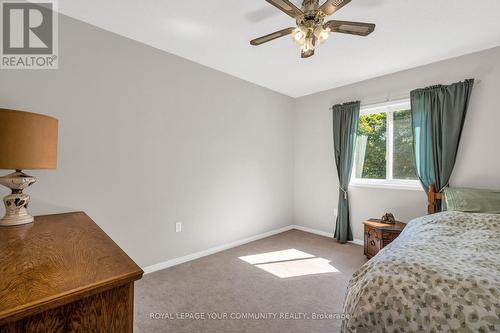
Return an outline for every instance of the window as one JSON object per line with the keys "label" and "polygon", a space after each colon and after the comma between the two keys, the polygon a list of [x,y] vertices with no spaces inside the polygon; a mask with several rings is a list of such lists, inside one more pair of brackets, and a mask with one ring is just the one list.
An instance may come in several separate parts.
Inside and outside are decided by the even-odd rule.
{"label": "window", "polygon": [[351,184],[355,186],[382,187],[409,189],[421,189],[416,173],[413,156],[410,100],[403,100],[364,107],[361,107]]}

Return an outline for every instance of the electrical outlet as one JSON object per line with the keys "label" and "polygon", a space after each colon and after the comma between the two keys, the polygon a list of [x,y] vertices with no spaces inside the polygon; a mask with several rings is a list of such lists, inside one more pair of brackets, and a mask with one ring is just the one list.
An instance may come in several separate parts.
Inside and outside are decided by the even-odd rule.
{"label": "electrical outlet", "polygon": [[178,233],[182,232],[182,222],[176,222],[175,227],[176,234],[177,233]]}

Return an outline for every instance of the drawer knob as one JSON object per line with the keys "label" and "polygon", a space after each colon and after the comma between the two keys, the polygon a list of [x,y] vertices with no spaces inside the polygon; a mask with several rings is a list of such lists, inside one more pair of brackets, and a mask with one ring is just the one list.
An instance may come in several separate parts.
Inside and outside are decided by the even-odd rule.
{"label": "drawer knob", "polygon": [[370,244],[371,246],[375,246],[375,242],[372,240],[371,239]]}

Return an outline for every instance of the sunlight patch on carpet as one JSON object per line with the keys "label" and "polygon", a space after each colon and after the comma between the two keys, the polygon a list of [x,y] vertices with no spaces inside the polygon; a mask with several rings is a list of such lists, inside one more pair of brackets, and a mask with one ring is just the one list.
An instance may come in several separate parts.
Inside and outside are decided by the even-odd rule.
{"label": "sunlight patch on carpet", "polygon": [[296,249],[286,249],[288,250],[277,251],[239,257],[242,260],[256,267],[281,278],[286,278],[309,275],[331,273],[340,273],[337,269],[331,265],[329,260],[312,255]]}

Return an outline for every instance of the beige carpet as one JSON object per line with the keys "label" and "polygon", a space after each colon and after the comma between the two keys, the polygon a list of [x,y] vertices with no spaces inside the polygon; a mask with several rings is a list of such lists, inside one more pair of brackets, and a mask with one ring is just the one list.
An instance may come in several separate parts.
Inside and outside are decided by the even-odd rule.
{"label": "beige carpet", "polygon": [[[361,246],[350,244],[341,245],[329,238],[315,235],[296,230],[292,230],[280,234],[148,275],[136,283],[135,302],[135,332],[215,333],[236,332],[268,333],[273,332],[293,333],[306,332],[339,332],[340,322],[334,315],[341,312],[345,291],[349,278],[366,260]],[[312,319],[322,314],[331,315],[330,319]]]}

